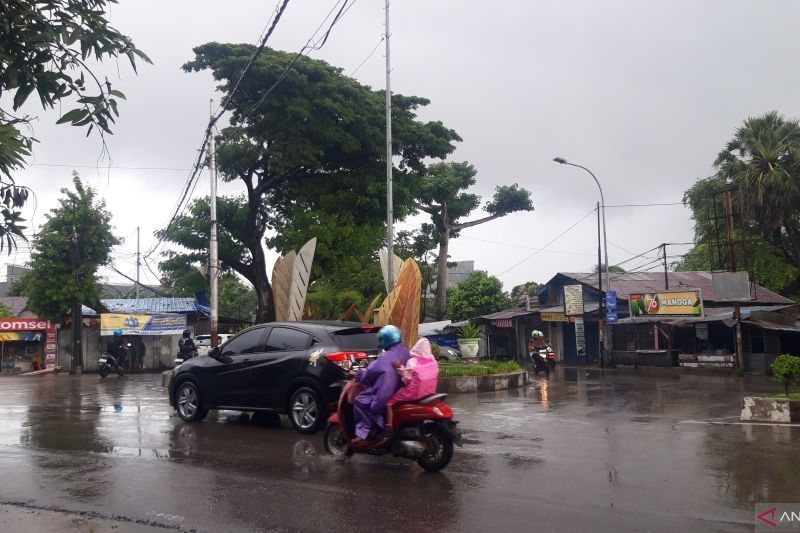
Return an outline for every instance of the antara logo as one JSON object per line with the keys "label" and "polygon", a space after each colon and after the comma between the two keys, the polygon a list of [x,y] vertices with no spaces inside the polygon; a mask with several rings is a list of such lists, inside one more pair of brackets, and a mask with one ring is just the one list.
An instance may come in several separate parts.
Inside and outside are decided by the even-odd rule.
{"label": "antara logo", "polygon": [[779,511],[777,507],[773,506],[758,514],[756,518],[762,523],[771,527],[772,528],[778,528],[785,524],[796,524],[800,523],[800,511]]}
{"label": "antara logo", "polygon": [[777,512],[777,507],[773,507],[761,513],[757,516],[758,520],[772,527],[778,527],[775,521],[774,522]]}

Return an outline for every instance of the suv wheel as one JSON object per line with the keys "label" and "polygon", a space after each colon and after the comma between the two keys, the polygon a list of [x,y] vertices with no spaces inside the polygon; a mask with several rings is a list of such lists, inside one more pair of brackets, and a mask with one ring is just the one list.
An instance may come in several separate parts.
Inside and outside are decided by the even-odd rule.
{"label": "suv wheel", "polygon": [[295,391],[291,396],[288,407],[290,421],[296,430],[301,433],[308,434],[314,433],[320,429],[326,418],[325,409],[318,393],[310,387],[301,387]]}
{"label": "suv wheel", "polygon": [[178,414],[182,420],[189,422],[197,422],[203,420],[208,413],[208,410],[203,408],[200,394],[196,385],[190,381],[185,381],[179,385],[175,393],[175,404]]}

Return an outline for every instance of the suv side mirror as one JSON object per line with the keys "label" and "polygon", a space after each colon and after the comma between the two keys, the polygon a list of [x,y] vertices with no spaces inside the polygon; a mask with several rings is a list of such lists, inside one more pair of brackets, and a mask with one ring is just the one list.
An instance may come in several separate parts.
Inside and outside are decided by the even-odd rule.
{"label": "suv side mirror", "polygon": [[215,358],[219,358],[220,354],[220,348],[218,347],[213,347],[208,353],[209,356]]}

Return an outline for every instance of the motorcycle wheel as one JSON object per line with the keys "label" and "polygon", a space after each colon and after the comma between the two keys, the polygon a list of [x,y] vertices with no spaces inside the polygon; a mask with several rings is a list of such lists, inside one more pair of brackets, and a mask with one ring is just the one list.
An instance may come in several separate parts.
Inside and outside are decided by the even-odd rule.
{"label": "motorcycle wheel", "polygon": [[453,451],[453,443],[449,436],[438,424],[428,423],[423,428],[424,435],[428,449],[425,455],[418,459],[417,463],[428,472],[437,472],[446,467],[452,459]]}
{"label": "motorcycle wheel", "polygon": [[101,378],[104,378],[108,376],[109,372],[109,367],[105,364],[100,366],[99,371]]}
{"label": "motorcycle wheel", "polygon": [[342,428],[341,424],[329,424],[325,430],[324,441],[325,449],[327,453],[336,457],[347,457],[352,456],[353,452],[348,445],[348,440]]}
{"label": "motorcycle wheel", "polygon": [[118,367],[117,366],[116,371],[118,375],[119,376],[123,376],[125,372],[124,368],[120,367]]}

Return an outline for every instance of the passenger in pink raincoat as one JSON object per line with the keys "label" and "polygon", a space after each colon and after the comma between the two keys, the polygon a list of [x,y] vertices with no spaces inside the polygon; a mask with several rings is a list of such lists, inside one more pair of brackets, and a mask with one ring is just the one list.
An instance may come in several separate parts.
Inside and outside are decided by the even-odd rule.
{"label": "passenger in pink raincoat", "polygon": [[395,366],[404,384],[387,402],[387,411],[386,424],[387,428],[391,428],[393,416],[392,406],[400,402],[408,402],[418,400],[436,392],[438,374],[439,370],[438,364],[432,352],[430,342],[425,338],[420,338],[412,349],[407,364],[403,366],[395,362]]}

